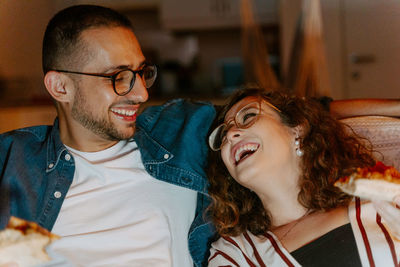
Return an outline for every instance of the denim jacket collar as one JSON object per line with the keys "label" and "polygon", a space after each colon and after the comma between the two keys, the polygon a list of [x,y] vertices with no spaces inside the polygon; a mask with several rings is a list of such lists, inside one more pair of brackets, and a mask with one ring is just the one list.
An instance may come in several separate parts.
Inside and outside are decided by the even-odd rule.
{"label": "denim jacket collar", "polygon": [[57,117],[54,122],[54,127],[51,128],[51,132],[48,139],[47,140],[47,154],[46,161],[47,159],[46,169],[46,173],[52,172],[52,171],[56,169],[57,166],[60,161],[60,158],[62,154],[65,150],[68,150],[66,148],[61,141],[59,127],[59,121]]}

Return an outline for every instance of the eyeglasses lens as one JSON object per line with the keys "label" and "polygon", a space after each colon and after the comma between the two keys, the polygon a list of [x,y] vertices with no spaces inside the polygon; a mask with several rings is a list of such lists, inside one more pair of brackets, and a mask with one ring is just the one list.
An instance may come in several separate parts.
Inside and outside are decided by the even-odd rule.
{"label": "eyeglasses lens", "polygon": [[226,127],[226,125],[224,124],[222,124],[213,130],[209,137],[209,145],[212,150],[217,151],[221,148],[223,138]]}
{"label": "eyeglasses lens", "polygon": [[157,75],[157,71],[156,67],[152,65],[153,66],[146,66],[143,70],[142,78],[144,79],[146,86],[146,88],[150,88],[153,84],[155,80]]}
{"label": "eyeglasses lens", "polygon": [[125,70],[118,73],[118,74],[115,78],[115,90],[116,90],[118,94],[122,95],[127,93],[131,88],[133,86],[134,80],[134,73],[129,70]]}
{"label": "eyeglasses lens", "polygon": [[[261,108],[260,103],[254,102],[245,106],[239,110],[235,117],[234,123],[237,127],[242,129],[250,127],[255,121],[257,117],[261,113]],[[229,123],[224,123],[220,125],[210,134],[209,139],[209,144],[212,150],[217,151],[221,149],[221,147],[225,141],[226,136],[229,129],[234,125],[232,121]]]}
{"label": "eyeglasses lens", "polygon": [[259,103],[250,103],[242,108],[236,115],[235,119],[236,125],[240,128],[245,128],[250,127],[255,120],[256,116],[260,114],[260,107]]}
{"label": "eyeglasses lens", "polygon": [[[115,88],[116,92],[120,95],[124,95],[128,93],[132,88],[133,87],[136,80],[136,73],[131,70],[126,70],[119,72],[117,76],[115,78]],[[152,66],[146,66],[141,70],[137,72],[142,78],[144,80],[146,88],[150,88],[153,84],[156,78],[157,71],[155,66],[151,65]]]}

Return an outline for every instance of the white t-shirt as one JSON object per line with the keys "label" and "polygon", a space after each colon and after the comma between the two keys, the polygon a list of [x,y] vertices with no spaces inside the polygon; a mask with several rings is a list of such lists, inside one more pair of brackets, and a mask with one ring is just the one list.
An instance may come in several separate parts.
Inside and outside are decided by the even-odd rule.
{"label": "white t-shirt", "polygon": [[140,153],[135,142],[121,141],[112,147],[100,152],[82,152],[67,148],[74,156],[76,167],[73,182],[64,201],[59,215],[51,232],[63,237],[51,245],[50,250],[65,257],[70,261],[78,266],[184,266],[193,266],[189,252],[187,238],[189,229],[194,217],[197,195],[195,191],[160,181],[152,177],[146,172],[142,163]]}

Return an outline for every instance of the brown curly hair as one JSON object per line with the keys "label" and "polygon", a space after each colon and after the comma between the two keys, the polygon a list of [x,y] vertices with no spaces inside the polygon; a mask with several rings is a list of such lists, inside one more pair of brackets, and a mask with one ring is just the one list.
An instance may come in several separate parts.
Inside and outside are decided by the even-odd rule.
{"label": "brown curly hair", "polygon": [[[302,175],[299,180],[300,191],[298,197],[299,202],[310,211],[327,211],[337,207],[347,205],[352,197],[342,192],[333,185],[338,178],[349,175],[358,167],[370,166],[375,164],[370,143],[363,140],[343,124],[332,117],[317,100],[310,98],[302,98],[282,92],[274,91],[270,92],[257,88],[248,88],[239,91],[232,96],[228,104],[223,107],[214,123],[214,127],[223,122],[225,115],[234,104],[246,97],[253,96],[262,98],[274,105],[281,111],[279,115],[283,124],[289,127],[295,127],[299,125],[303,126],[302,139],[302,148],[304,152],[301,162]],[[208,174],[209,180],[209,193],[213,201],[208,209],[210,215],[219,234],[223,236],[236,236],[248,230],[255,235],[261,235],[271,228],[271,217],[256,194],[238,183],[231,177],[222,160],[219,152],[210,151]]]}

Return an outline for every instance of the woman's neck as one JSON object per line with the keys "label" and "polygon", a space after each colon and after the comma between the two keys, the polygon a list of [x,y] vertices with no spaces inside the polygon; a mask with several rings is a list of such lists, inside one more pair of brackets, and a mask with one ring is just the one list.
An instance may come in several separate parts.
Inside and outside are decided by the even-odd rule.
{"label": "woman's neck", "polygon": [[306,214],[308,210],[299,203],[296,198],[296,200],[294,201],[285,201],[278,203],[280,205],[277,205],[277,203],[267,206],[267,210],[268,210],[271,216],[271,223],[272,227],[276,227],[290,223],[301,218]]}
{"label": "woman's neck", "polygon": [[268,192],[268,194],[258,194],[265,208],[270,214],[271,218],[272,227],[276,227],[287,224],[302,217],[308,210],[299,203],[298,198],[298,189],[294,188],[290,189],[286,189],[284,192],[280,191],[278,192],[277,188],[272,192]]}

